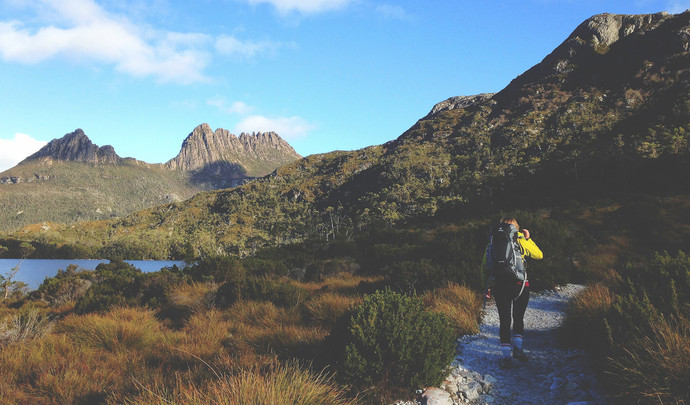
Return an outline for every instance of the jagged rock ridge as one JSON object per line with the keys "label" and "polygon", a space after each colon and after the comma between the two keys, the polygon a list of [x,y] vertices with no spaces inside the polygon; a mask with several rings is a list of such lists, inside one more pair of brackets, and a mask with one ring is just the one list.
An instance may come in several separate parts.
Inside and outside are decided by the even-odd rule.
{"label": "jagged rock ridge", "polygon": [[195,128],[184,141],[179,154],[165,164],[167,168],[194,172],[196,182],[211,183],[212,188],[228,187],[237,184],[247,177],[259,177],[270,173],[278,167],[301,158],[290,145],[274,132],[268,132],[247,134],[243,133],[238,137],[234,135],[225,129],[220,128],[213,131],[208,124],[204,123]]}
{"label": "jagged rock ridge", "polygon": [[67,134],[59,139],[55,139],[51,141],[37,152],[30,156],[20,163],[47,158],[57,160],[71,161],[96,164],[114,164],[120,162],[121,158],[117,155],[113,147],[109,145],[101,147],[92,143],[90,139],[85,134],[82,129],[78,129],[73,132]]}

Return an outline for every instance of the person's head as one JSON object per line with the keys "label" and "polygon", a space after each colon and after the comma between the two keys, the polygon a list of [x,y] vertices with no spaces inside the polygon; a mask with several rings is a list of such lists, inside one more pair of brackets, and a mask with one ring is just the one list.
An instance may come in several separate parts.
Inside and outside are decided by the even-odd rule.
{"label": "person's head", "polygon": [[502,223],[506,223],[514,225],[516,229],[520,230],[518,223],[515,218],[503,217],[500,222]]}

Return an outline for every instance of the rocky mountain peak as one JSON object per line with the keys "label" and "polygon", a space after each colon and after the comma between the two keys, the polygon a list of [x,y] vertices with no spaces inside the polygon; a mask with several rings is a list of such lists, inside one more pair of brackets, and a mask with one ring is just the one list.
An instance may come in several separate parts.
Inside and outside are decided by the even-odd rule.
{"label": "rocky mountain peak", "polygon": [[619,81],[623,78],[629,77],[631,69],[637,69],[644,64],[665,63],[665,59],[670,55],[686,52],[690,49],[690,10],[680,14],[671,14],[664,12],[653,14],[627,15],[605,13],[593,16],[582,23],[571,33],[569,37],[539,63],[515,79],[493,99],[498,101],[512,98],[524,87],[539,83],[566,84],[570,86],[583,87],[595,86],[602,87],[620,85]]}
{"label": "rocky mountain peak", "polygon": [[196,172],[200,182],[211,183],[214,188],[236,185],[247,177],[259,177],[270,173],[278,167],[291,162],[301,157],[290,145],[274,132],[242,133],[239,137],[222,128],[213,131],[209,125],[205,123],[196,127],[183,142],[182,147],[178,155],[165,164],[170,169]]}
{"label": "rocky mountain peak", "polygon": [[119,162],[120,158],[116,153],[113,147],[109,145],[101,147],[92,143],[82,129],[76,129],[75,131],[67,134],[61,138],[52,140],[37,152],[25,159],[22,163],[28,161],[48,158],[56,160],[81,162],[95,164],[114,164]]}

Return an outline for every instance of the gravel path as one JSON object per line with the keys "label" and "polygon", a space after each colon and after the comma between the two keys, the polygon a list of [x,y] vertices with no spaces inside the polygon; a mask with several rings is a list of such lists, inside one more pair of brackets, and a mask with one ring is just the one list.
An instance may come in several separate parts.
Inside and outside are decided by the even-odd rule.
{"label": "gravel path", "polygon": [[525,331],[523,348],[530,358],[525,364],[513,359],[513,367],[506,370],[499,368],[500,349],[498,333],[499,327],[498,314],[492,299],[487,304],[479,334],[460,338],[457,360],[453,363],[453,375],[472,386],[472,378],[481,383],[482,389],[478,390],[479,395],[464,396],[460,401],[482,404],[506,405],[511,404],[606,404],[610,403],[600,393],[591,365],[582,351],[559,347],[556,340],[555,332],[562,320],[568,300],[584,287],[579,285],[569,285],[550,291],[531,295],[525,318]]}

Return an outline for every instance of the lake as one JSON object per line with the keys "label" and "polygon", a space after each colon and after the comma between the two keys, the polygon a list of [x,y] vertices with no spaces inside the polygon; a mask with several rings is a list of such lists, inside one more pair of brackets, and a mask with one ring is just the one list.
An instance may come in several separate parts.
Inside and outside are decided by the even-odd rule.
{"label": "lake", "polygon": [[[109,263],[109,260],[65,259],[26,259],[21,264],[20,269],[13,279],[13,281],[21,281],[29,285],[29,290],[37,289],[46,277],[51,277],[57,274],[58,269],[66,270],[69,264],[76,264],[80,269],[87,270],[95,270],[96,266],[101,263]],[[184,261],[164,261],[142,260],[124,260],[128,263],[145,272],[154,272],[159,270],[164,267],[171,267],[176,264],[180,269],[186,265]],[[18,259],[0,259],[0,275],[6,276],[8,272],[21,261]]]}

